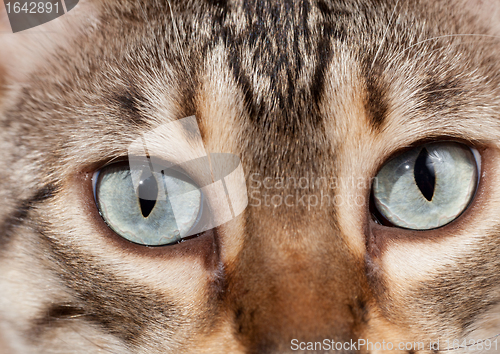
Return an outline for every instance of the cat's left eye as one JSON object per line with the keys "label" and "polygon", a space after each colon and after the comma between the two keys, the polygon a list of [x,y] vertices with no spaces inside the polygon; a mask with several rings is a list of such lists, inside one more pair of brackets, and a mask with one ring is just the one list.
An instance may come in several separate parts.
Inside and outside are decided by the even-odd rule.
{"label": "cat's left eye", "polygon": [[452,142],[437,142],[416,147],[390,160],[382,167],[374,181],[372,192],[375,210],[387,221],[394,226],[416,230],[427,230],[437,228],[445,225],[456,219],[467,207],[471,201],[476,191],[479,173],[478,168],[479,156],[474,150],[463,144]]}
{"label": "cat's left eye", "polygon": [[201,191],[195,183],[183,174],[175,171],[165,172],[153,172],[147,165],[141,168],[130,169],[127,163],[117,163],[103,168],[94,175],[94,194],[99,211],[106,224],[118,235],[134,243],[147,246],[160,246],[177,243],[190,234],[190,230],[194,227],[202,214],[203,196]]}

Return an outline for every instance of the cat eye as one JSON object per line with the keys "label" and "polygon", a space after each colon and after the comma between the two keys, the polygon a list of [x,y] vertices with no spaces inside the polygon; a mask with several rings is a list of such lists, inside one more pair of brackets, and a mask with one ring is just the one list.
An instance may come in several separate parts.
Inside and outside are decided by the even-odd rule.
{"label": "cat eye", "polygon": [[467,146],[456,142],[437,142],[418,146],[390,160],[381,168],[374,181],[372,189],[373,202],[375,209],[374,215],[378,214],[389,223],[398,227],[416,230],[426,230],[438,228],[455,220],[469,205],[477,188],[479,172],[476,152]]}
{"label": "cat eye", "polygon": [[[94,175],[94,195],[99,212],[106,223],[115,233],[129,241],[146,246],[162,246],[179,242],[188,235],[199,219],[203,208],[203,194],[196,184],[187,176],[177,171],[172,170],[157,172],[151,171],[149,166],[131,169],[127,163],[116,163],[103,168]],[[170,199],[181,194],[183,198],[175,198],[175,203]],[[138,181],[137,188],[134,188],[134,181]]]}

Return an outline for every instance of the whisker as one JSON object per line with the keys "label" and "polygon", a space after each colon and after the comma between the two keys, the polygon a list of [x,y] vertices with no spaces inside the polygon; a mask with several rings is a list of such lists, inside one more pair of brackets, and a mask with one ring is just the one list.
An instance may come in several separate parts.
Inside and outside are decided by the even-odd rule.
{"label": "whisker", "polygon": [[179,32],[177,24],[175,20],[174,15],[172,8],[171,2],[172,1],[168,0],[167,1],[169,8],[172,21],[172,24],[176,38],[178,47],[182,62],[186,70],[186,74],[190,72],[189,67],[187,64],[187,60],[184,53],[181,43],[180,35]]}
{"label": "whisker", "polygon": [[448,88],[444,89],[440,89],[427,92],[426,93],[428,94],[440,92],[451,91],[457,90],[461,90],[464,88]]}
{"label": "whisker", "polygon": [[486,37],[500,39],[500,36],[493,35],[477,34],[448,34],[450,35],[445,35],[428,38],[424,40],[418,42],[408,47],[403,50],[404,51],[408,50],[414,47],[423,43],[438,39],[444,38],[455,37]]}
{"label": "whisker", "polygon": [[[468,37],[480,37],[484,38],[484,37],[492,39],[500,39],[500,36],[493,35],[475,34],[448,34],[450,35],[445,35],[428,38],[424,40],[422,40],[416,43],[405,48],[396,55],[387,66],[390,66],[396,60],[400,58],[409,50],[417,46],[431,41],[440,39],[445,38]],[[455,43],[452,45],[458,45],[463,44],[465,43]],[[445,46],[438,48],[432,50],[438,50],[444,47]]]}
{"label": "whisker", "polygon": [[[426,55],[440,50],[444,48],[448,48],[453,46],[464,45],[475,44],[478,42],[463,42],[459,43],[447,44],[434,49],[430,51],[425,52]],[[495,39],[493,38],[489,39],[491,40]]]}
{"label": "whisker", "polygon": [[396,10],[399,3],[399,0],[397,0],[391,15],[384,34],[381,42],[370,67],[373,68],[375,62],[382,48],[387,36],[388,31],[391,25],[392,21],[394,15]]}

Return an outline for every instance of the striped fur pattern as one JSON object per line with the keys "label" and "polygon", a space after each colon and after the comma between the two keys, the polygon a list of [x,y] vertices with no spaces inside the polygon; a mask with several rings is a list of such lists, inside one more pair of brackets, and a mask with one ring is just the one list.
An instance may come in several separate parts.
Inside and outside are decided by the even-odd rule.
{"label": "striped fur pattern", "polygon": [[[445,353],[428,347],[431,341],[468,338],[483,339],[500,334],[500,81],[500,11],[496,1],[397,0],[183,0],[85,1],[60,19],[15,35],[0,34],[0,269],[0,327],[6,354],[63,353],[252,353],[325,352],[317,347],[293,349],[292,342],[365,341],[395,343],[395,349],[342,347],[337,353],[385,353],[418,354]],[[238,154],[247,178],[250,205],[243,214],[228,223],[177,245],[149,249],[123,240],[105,225],[94,204],[90,176],[109,161],[125,157],[129,143],[161,124],[195,114],[208,151]],[[421,141],[454,139],[476,147],[482,156],[482,178],[473,203],[457,220],[441,229],[419,232],[375,225],[369,211],[370,182],[385,161],[398,152]],[[426,342],[425,348],[396,348],[399,342]],[[277,185],[280,177],[304,181],[304,185]],[[344,200],[326,205],[311,205],[312,195],[325,201]],[[336,179],[337,184],[310,182]],[[291,195],[288,204],[275,202]],[[162,146],[161,135],[154,143]]]}

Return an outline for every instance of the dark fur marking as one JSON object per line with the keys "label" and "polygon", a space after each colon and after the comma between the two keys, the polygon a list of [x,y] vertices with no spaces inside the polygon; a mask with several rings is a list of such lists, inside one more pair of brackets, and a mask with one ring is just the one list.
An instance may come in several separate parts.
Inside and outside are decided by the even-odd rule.
{"label": "dark fur marking", "polygon": [[[235,81],[243,93],[245,106],[251,122],[260,130],[273,131],[279,129],[281,134],[295,136],[307,126],[317,127],[321,126],[322,118],[317,114],[311,114],[312,110],[316,111],[323,90],[325,70],[332,58],[331,42],[335,39],[344,40],[347,36],[343,21],[348,15],[348,11],[332,10],[319,25],[316,31],[320,31],[321,39],[313,38],[309,22],[312,4],[308,1],[275,3],[265,3],[257,1],[248,1],[241,4],[247,29],[240,32],[230,23],[226,11],[232,10],[226,7],[222,12],[226,14],[224,18],[219,15],[220,4],[215,5],[216,13],[211,15],[213,24],[212,37],[218,38],[218,42],[227,45],[228,63]],[[297,85],[297,81],[303,74],[304,64],[303,60],[303,51],[315,53],[318,59],[312,74],[312,82],[308,85]],[[254,90],[253,75],[257,66],[262,80],[270,82],[269,95],[262,96],[257,100]],[[205,53],[217,43],[205,45],[202,51]],[[241,59],[246,54],[250,56],[250,63]]]}
{"label": "dark fur marking", "polygon": [[244,96],[245,106],[248,111],[249,115],[253,117],[260,115],[260,112],[262,112],[262,107],[259,107],[254,101],[254,95],[252,87],[250,80],[243,72],[241,68],[241,64],[238,57],[237,49],[233,47],[228,55],[229,57],[229,64],[234,76],[235,81],[240,87],[242,91]]}
{"label": "dark fur marking", "polygon": [[194,115],[197,116],[202,116],[197,114],[195,103],[195,98],[196,92],[199,92],[199,88],[200,84],[196,73],[189,74],[191,83],[190,85],[184,85],[182,90],[180,106],[181,108],[180,117],[186,117]]}
{"label": "dark fur marking", "polygon": [[214,31],[218,31],[225,30],[224,25],[226,21],[228,12],[231,11],[227,0],[206,0],[210,7],[213,12],[212,21],[212,27]]}
{"label": "dark fur marking", "polygon": [[386,100],[386,95],[383,83],[378,75],[368,74],[366,77],[366,83],[367,95],[365,103],[365,108],[369,115],[370,122],[372,126],[375,130],[379,130],[384,123],[388,110],[388,104]]}
{"label": "dark fur marking", "polygon": [[244,325],[242,319],[244,312],[242,307],[237,307],[235,311],[234,309],[234,321],[236,324],[237,328],[237,332],[240,336],[244,334]]}
{"label": "dark fur marking", "polygon": [[208,4],[215,7],[219,9],[227,12],[228,8],[228,4],[227,0],[206,0]]}
{"label": "dark fur marking", "polygon": [[332,57],[331,44],[329,39],[323,39],[318,43],[317,56],[319,65],[316,68],[312,82],[311,87],[311,93],[313,101],[318,105],[320,101],[324,90],[325,78],[325,71]]}
{"label": "dark fur marking", "polygon": [[34,206],[54,197],[58,190],[55,183],[53,184],[47,184],[40,189],[31,197],[25,200],[20,201],[18,205],[12,213],[6,217],[6,218],[0,226],[0,251],[5,248],[6,245],[12,236],[13,230],[25,222],[29,212]]}
{"label": "dark fur marking", "polygon": [[368,310],[366,304],[364,300],[360,298],[356,298],[353,304],[348,305],[350,311],[353,317],[354,318],[355,318],[357,322],[362,323],[364,324],[368,322]]}
{"label": "dark fur marking", "polygon": [[146,123],[143,116],[142,112],[147,108],[146,104],[146,100],[139,91],[134,85],[130,85],[121,93],[115,95],[111,100],[117,103],[124,112],[124,117],[126,118],[136,125],[142,125]]}
{"label": "dark fur marking", "polygon": [[74,306],[70,304],[60,304],[56,305],[52,305],[47,313],[46,318],[48,320],[54,320],[68,318],[83,315],[84,313],[83,309]]}
{"label": "dark fur marking", "polygon": [[331,39],[343,41],[347,40],[347,36],[348,30],[346,24],[352,21],[353,14],[345,9],[339,8],[333,8],[328,5],[323,1],[319,1],[317,5],[324,18],[323,22],[321,24],[321,29],[323,37],[327,37]]}
{"label": "dark fur marking", "polygon": [[44,311],[43,315],[35,320],[30,331],[30,334],[36,337],[40,336],[44,332],[49,328],[53,328],[60,325],[60,320],[66,320],[74,318],[81,318],[85,315],[85,311],[80,307],[73,304],[53,304],[49,307],[47,311]]}
{"label": "dark fur marking", "polygon": [[325,1],[321,0],[317,2],[317,5],[319,10],[322,12],[323,16],[326,16],[331,14],[332,13],[332,9],[330,7]]}
{"label": "dark fur marking", "polygon": [[430,79],[423,83],[421,93],[421,100],[431,109],[446,109],[461,103],[460,96],[468,92],[464,89],[465,85],[461,84],[456,78],[451,78],[443,81],[435,81],[434,79]]}
{"label": "dark fur marking", "polygon": [[381,73],[384,71],[384,66],[380,62],[380,55],[375,59],[375,53],[368,53],[362,62],[362,71],[365,81],[366,95],[364,105],[365,109],[368,114],[368,118],[371,125],[374,130],[379,130],[385,121],[388,109],[388,104],[386,100],[386,83],[383,82]]}
{"label": "dark fur marking", "polygon": [[[154,330],[174,331],[180,320],[177,314],[175,303],[150,289],[136,284],[131,284],[108,271],[101,265],[92,260],[93,256],[83,254],[67,245],[62,245],[43,230],[39,230],[45,246],[49,248],[55,262],[56,272],[68,289],[74,293],[75,302],[72,306],[79,309],[83,316],[75,318],[94,323],[131,346],[138,343],[147,328],[158,327]],[[65,311],[56,310],[54,314],[64,315]],[[43,330],[38,332],[43,335]]]}

